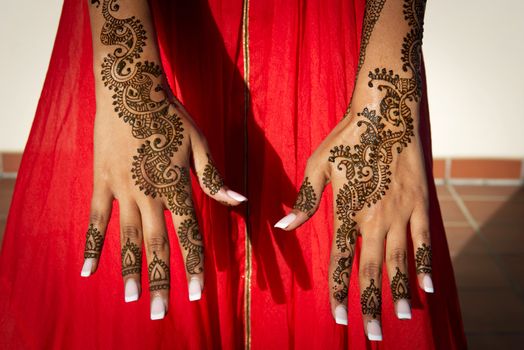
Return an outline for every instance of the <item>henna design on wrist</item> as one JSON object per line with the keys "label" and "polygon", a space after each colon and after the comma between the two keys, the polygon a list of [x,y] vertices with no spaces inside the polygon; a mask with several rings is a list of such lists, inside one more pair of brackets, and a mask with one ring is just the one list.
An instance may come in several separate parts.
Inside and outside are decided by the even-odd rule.
{"label": "henna design on wrist", "polygon": [[122,269],[122,277],[131,274],[140,274],[141,270],[142,260],[142,252],[140,247],[136,244],[130,241],[129,237],[121,251]]}
{"label": "henna design on wrist", "polygon": [[94,258],[98,259],[100,256],[104,240],[104,238],[99,230],[92,224],[90,224],[86,234],[86,240],[84,256],[85,259],[90,258]]}
{"label": "henna design on wrist", "polygon": [[410,299],[410,295],[408,278],[406,274],[400,271],[399,267],[396,267],[396,273],[392,280],[391,284],[391,288],[393,300],[395,302],[401,299]]}
{"label": "henna design on wrist", "polygon": [[309,216],[312,216],[315,206],[317,199],[314,189],[310,182],[308,177],[305,177],[301,186],[299,190],[297,199],[294,208],[305,213]]}
{"label": "henna design on wrist", "polygon": [[157,256],[156,252],[153,252],[154,257],[148,267],[149,285],[150,292],[151,291],[161,290],[170,288],[170,274],[168,265],[161,259]]}
{"label": "henna design on wrist", "polygon": [[116,48],[103,59],[101,74],[104,85],[112,92],[114,110],[123,121],[131,126],[133,137],[144,140],[132,162],[132,172],[135,183],[145,194],[154,197],[166,197],[171,211],[180,216],[188,212],[186,205],[191,202],[190,193],[186,190],[185,181],[189,182],[189,170],[174,164],[172,158],[182,144],[184,130],[181,119],[172,109],[168,97],[168,93],[162,84],[163,72],[159,64],[141,60],[141,55],[146,44],[146,32],[140,20],[134,16],[126,18],[118,18],[117,14],[120,7],[117,0],[102,0],[102,14],[105,21],[101,31],[100,40],[103,45]]}
{"label": "henna design on wrist", "polygon": [[[422,86],[420,75],[423,19],[425,0],[404,0],[403,15],[410,28],[403,40],[401,51],[402,71],[408,73],[407,77],[401,76],[385,68],[377,68],[369,73],[368,88],[376,88],[382,95],[378,111],[366,108],[356,115],[359,119],[356,126],[363,129],[359,141],[355,146],[344,145],[336,146],[330,151],[329,161],[336,164],[336,169],[345,173],[347,182],[338,191],[336,199],[337,217],[342,223],[336,233],[337,249],[341,252],[352,251],[351,243],[356,239],[356,223],[354,219],[357,212],[378,202],[386,193],[391,182],[390,166],[394,157],[394,150],[399,155],[408,145],[414,136],[413,114],[416,113],[410,104],[419,102],[421,96]],[[364,54],[373,28],[378,18],[381,7],[378,0],[366,11],[365,28],[371,28],[371,32],[363,34],[363,40],[367,40],[364,44]],[[333,277],[335,284],[339,284],[341,280],[335,273]]]}
{"label": "henna design on wrist", "polygon": [[208,153],[207,157],[209,162],[205,166],[202,178],[203,183],[205,187],[209,190],[211,195],[216,195],[222,187],[224,183],[222,178],[221,178],[220,174],[211,158]]}
{"label": "henna design on wrist", "polygon": [[363,21],[362,36],[361,40],[360,49],[359,61],[357,71],[357,75],[364,62],[365,58],[366,50],[368,44],[375,25],[378,20],[383,7],[386,0],[366,0],[366,6]]}
{"label": "henna design on wrist", "polygon": [[363,291],[361,298],[361,303],[362,311],[363,315],[368,315],[375,319],[376,317],[381,315],[381,298],[380,289],[376,287],[374,279],[370,279],[370,283],[368,287]]}
{"label": "henna design on wrist", "polygon": [[423,242],[422,246],[417,249],[416,254],[416,270],[418,274],[423,273],[431,273],[432,271],[432,254],[431,247]]}
{"label": "henna design on wrist", "polygon": [[196,218],[192,217],[183,221],[178,229],[178,234],[180,242],[183,248],[187,252],[186,263],[186,269],[189,274],[198,274],[203,272],[203,253],[204,249],[202,236],[200,232]]}

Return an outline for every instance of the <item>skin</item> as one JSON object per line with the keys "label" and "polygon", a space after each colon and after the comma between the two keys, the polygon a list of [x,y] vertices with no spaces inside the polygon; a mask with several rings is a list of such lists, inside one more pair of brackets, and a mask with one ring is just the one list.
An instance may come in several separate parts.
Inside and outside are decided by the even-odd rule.
{"label": "skin", "polygon": [[[146,0],[107,0],[103,1],[88,1],[90,14],[93,46],[93,64],[97,105],[94,129],[94,183],[84,257],[93,264],[83,276],[94,274],[97,268],[114,200],[118,202],[120,217],[120,235],[122,247],[123,285],[130,279],[136,281],[140,295],[142,241],[144,244],[152,299],[161,298],[166,313],[169,303],[169,276],[170,262],[169,239],[166,229],[164,211],[170,209],[182,252],[188,283],[196,278],[201,290],[204,284],[204,252],[203,241],[193,206],[190,176],[190,168],[195,173],[204,192],[224,205],[236,206],[246,199],[233,193],[225,185],[213,161],[205,138],[183,106],[170,92],[162,69],[149,7]],[[149,165],[161,159],[161,165],[148,167]],[[122,32],[130,37],[119,42]],[[132,79],[142,72],[141,79]]]}
{"label": "skin", "polygon": [[[297,216],[288,226],[276,225],[288,231],[294,230],[307,221],[318,207],[324,187],[331,182],[334,195],[335,229],[329,269],[329,286],[332,311],[335,318],[337,306],[341,305],[347,311],[347,295],[357,234],[363,236],[358,269],[364,328],[369,337],[369,321],[380,322],[382,269],[384,260],[397,309],[400,299],[409,304],[407,249],[408,232],[410,232],[415,250],[420,252],[417,260],[417,282],[420,287],[431,293],[433,288],[427,288],[427,280],[431,278],[431,247],[428,211],[428,193],[422,148],[419,133],[421,87],[420,73],[422,26],[425,2],[417,0],[372,0],[367,3],[362,40],[360,62],[353,97],[345,117],[332,131],[309,158],[297,203],[292,211]],[[395,92],[388,97],[386,87],[392,87],[395,79],[403,79],[406,85],[400,84],[390,90]],[[303,204],[305,197],[310,198],[310,204]],[[391,133],[404,136],[395,139]],[[310,188],[304,191],[306,182]]]}

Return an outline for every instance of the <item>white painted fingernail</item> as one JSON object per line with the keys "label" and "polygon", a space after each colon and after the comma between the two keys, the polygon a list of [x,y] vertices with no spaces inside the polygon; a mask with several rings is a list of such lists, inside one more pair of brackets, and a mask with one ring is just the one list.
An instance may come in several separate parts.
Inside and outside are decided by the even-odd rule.
{"label": "white painted fingernail", "polygon": [[423,278],[423,283],[424,291],[427,293],[434,293],[434,289],[432,280],[430,276],[426,274]]}
{"label": "white painted fingernail", "polygon": [[409,303],[406,299],[401,299],[397,301],[396,310],[397,308],[397,317],[400,319],[411,319],[411,309]]}
{"label": "white painted fingernail", "polygon": [[371,341],[382,341],[382,335],[380,323],[378,320],[370,320],[372,321],[368,321],[367,326],[368,339]]}
{"label": "white painted fingernail", "polygon": [[82,269],[81,274],[82,277],[89,277],[91,274],[92,267],[95,259],[93,258],[89,258],[85,259]]}
{"label": "white painted fingernail", "polygon": [[338,305],[335,309],[335,319],[337,324],[344,325],[348,325],[348,317],[346,308],[342,305]]}
{"label": "white painted fingernail", "polygon": [[189,290],[189,300],[192,301],[200,300],[201,298],[201,286],[200,282],[198,278],[193,277],[190,281],[188,286]]}
{"label": "white painted fingernail", "polygon": [[231,190],[227,190],[226,193],[228,196],[239,202],[242,202],[247,201],[247,198],[244,196],[236,192]]}
{"label": "white painted fingernail", "polygon": [[151,320],[159,320],[164,318],[165,314],[165,305],[163,299],[159,296],[155,296],[152,301],[151,304]]}
{"label": "white painted fingernail", "polygon": [[296,218],[296,214],[292,213],[290,213],[275,224],[274,227],[284,229],[288,227]]}
{"label": "white painted fingernail", "polygon": [[138,300],[138,295],[139,297],[138,290],[138,286],[136,282],[133,278],[129,278],[126,282],[125,285],[125,302],[132,302]]}

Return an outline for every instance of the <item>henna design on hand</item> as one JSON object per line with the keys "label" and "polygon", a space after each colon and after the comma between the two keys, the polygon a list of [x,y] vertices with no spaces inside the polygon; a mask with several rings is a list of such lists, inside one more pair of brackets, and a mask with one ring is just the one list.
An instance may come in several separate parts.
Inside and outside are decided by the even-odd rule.
{"label": "henna design on hand", "polygon": [[222,178],[221,178],[220,174],[211,158],[208,153],[207,157],[209,162],[205,166],[202,178],[203,183],[206,188],[209,189],[211,195],[215,195],[222,187],[224,183]]}
{"label": "henna design on hand", "polygon": [[[353,146],[344,145],[336,146],[330,150],[329,162],[336,163],[336,169],[345,173],[346,182],[340,189],[336,196],[337,216],[342,225],[337,229],[336,236],[337,249],[341,252],[352,252],[356,234],[356,223],[353,219],[357,213],[365,207],[370,207],[383,198],[389,188],[391,174],[390,165],[393,160],[394,149],[399,154],[411,141],[414,136],[413,116],[414,112],[408,102],[418,102],[421,96],[422,85],[420,74],[423,19],[425,0],[405,0],[403,7],[404,18],[411,28],[404,38],[401,50],[402,70],[410,75],[404,78],[385,68],[377,68],[369,73],[368,88],[375,88],[383,94],[378,111],[365,108],[356,116],[361,118],[357,123],[357,127],[362,127],[363,131],[357,144]],[[383,5],[380,0],[373,2],[366,14],[364,30],[371,30],[363,34],[364,51],[361,58],[363,63],[366,46]],[[341,270],[337,268],[333,276],[336,290],[347,289],[339,275]],[[333,294],[337,301],[340,296]]]}
{"label": "henna design on hand", "polygon": [[203,253],[204,249],[203,244],[203,239],[198,226],[197,220],[193,217],[183,221],[178,229],[178,234],[180,242],[183,248],[187,252],[186,265],[186,269],[189,274],[198,274],[203,272]]}
{"label": "henna design on hand", "polygon": [[[191,202],[184,181],[188,180],[188,170],[173,164],[172,157],[182,144],[184,130],[181,119],[176,113],[171,111],[167,93],[162,85],[163,72],[159,64],[140,60],[143,49],[146,45],[146,32],[140,20],[133,16],[121,19],[115,16],[119,9],[118,0],[104,0],[102,4],[102,14],[105,20],[100,37],[102,44],[116,48],[103,59],[101,75],[105,86],[114,93],[112,97],[114,110],[123,121],[132,127],[132,135],[138,139],[145,140],[134,159],[132,166],[133,178],[136,184],[146,195],[166,197],[170,208],[175,214],[182,215],[188,212],[186,205]],[[154,98],[153,92],[163,98]]]}
{"label": "henna design on hand", "polygon": [[140,247],[136,244],[130,241],[129,237],[121,251],[122,269],[122,277],[131,274],[140,274],[141,270],[142,260],[142,251]]}
{"label": "henna design on hand", "polygon": [[416,270],[418,274],[423,273],[431,273],[432,271],[432,256],[431,247],[423,242],[422,246],[417,249],[416,254]]}
{"label": "henna design on hand", "polygon": [[86,234],[86,240],[84,256],[85,259],[90,258],[94,258],[98,259],[100,256],[104,240],[104,238],[99,230],[92,224],[90,224]]}
{"label": "henna design on hand", "polygon": [[97,9],[100,5],[100,0],[91,0],[90,3],[91,1],[91,5],[95,5],[95,6]]}
{"label": "henna design on hand", "polygon": [[408,278],[406,274],[400,271],[399,267],[396,267],[396,273],[392,280],[391,284],[391,288],[393,300],[395,302],[401,299],[410,299],[409,283]]}
{"label": "henna design on hand", "polygon": [[366,6],[363,21],[362,37],[361,39],[359,61],[357,71],[357,75],[365,60],[366,49],[368,44],[375,25],[378,20],[383,7],[386,0],[366,0]]}
{"label": "henna design on hand", "polygon": [[294,208],[305,213],[309,216],[312,216],[313,214],[312,210],[314,210],[317,199],[314,189],[310,182],[308,177],[305,178],[299,190],[297,199]]}
{"label": "henna design on hand", "polygon": [[376,287],[374,283],[375,283],[374,279],[370,279],[370,283],[368,287],[363,291],[361,298],[361,303],[362,311],[363,315],[368,315],[375,319],[376,317],[381,315],[381,297],[380,290]]}
{"label": "henna design on hand", "polygon": [[156,252],[153,252],[154,256],[151,262],[148,267],[148,271],[150,291],[153,291],[165,289],[170,289],[170,274],[168,265],[161,259],[157,256]]}

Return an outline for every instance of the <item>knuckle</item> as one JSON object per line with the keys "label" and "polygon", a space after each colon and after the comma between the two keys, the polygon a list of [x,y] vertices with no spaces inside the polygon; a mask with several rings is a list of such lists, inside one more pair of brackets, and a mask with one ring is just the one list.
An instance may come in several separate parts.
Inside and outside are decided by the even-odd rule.
{"label": "knuckle", "polygon": [[121,230],[124,240],[130,239],[132,241],[138,241],[140,237],[140,232],[137,227],[136,227],[132,225],[124,225]]}
{"label": "knuckle", "polygon": [[407,253],[405,249],[401,248],[394,248],[390,253],[388,257],[388,262],[395,265],[396,266],[405,265],[405,264],[407,260]]}
{"label": "knuckle", "polygon": [[89,216],[89,222],[95,226],[105,226],[106,222],[107,222],[108,218],[106,215],[99,211],[91,211],[90,215]]}
{"label": "knuckle", "polygon": [[421,241],[426,242],[430,242],[430,232],[428,228],[422,228],[424,229],[419,229],[416,233],[416,235]]}
{"label": "knuckle", "polygon": [[364,263],[364,264],[361,271],[361,275],[367,279],[378,279],[380,275],[381,271],[381,266],[377,262],[371,261]]}
{"label": "knuckle", "polygon": [[146,242],[147,244],[148,250],[151,252],[155,252],[164,251],[168,249],[168,241],[166,236],[165,235],[161,235],[159,236],[155,236],[148,238]]}

